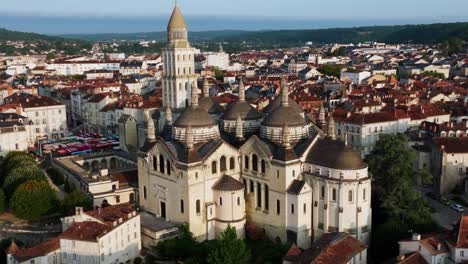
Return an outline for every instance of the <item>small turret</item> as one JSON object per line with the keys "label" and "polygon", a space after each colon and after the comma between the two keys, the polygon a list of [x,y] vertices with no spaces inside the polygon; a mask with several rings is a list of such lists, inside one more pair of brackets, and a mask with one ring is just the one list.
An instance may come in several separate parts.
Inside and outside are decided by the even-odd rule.
{"label": "small turret", "polygon": [[189,83],[189,88],[191,88],[191,107],[194,108],[198,107],[198,90],[196,86]]}
{"label": "small turret", "polygon": [[193,149],[194,140],[192,128],[190,124],[190,122],[186,129],[186,146],[188,150]]}
{"label": "small turret", "polygon": [[209,92],[210,86],[209,84],[207,76],[206,78],[205,76],[203,80],[202,95],[204,97],[209,97]]}
{"label": "small turret", "polygon": [[149,141],[151,142],[156,140],[155,128],[153,119],[152,119],[150,111],[148,111],[146,112],[147,126],[147,141]]}
{"label": "small turret", "polygon": [[242,78],[241,77],[239,84],[238,92],[239,100],[240,102],[244,102],[245,100],[245,88],[244,83]]}
{"label": "small turret", "polygon": [[284,106],[289,106],[289,94],[286,77],[283,76],[282,78],[281,85],[281,105]]}
{"label": "small turret", "polygon": [[318,125],[323,129],[325,128],[326,120],[325,114],[326,114],[325,108],[323,104],[321,104],[319,111],[318,121]]}
{"label": "small turret", "polygon": [[242,140],[244,139],[243,130],[243,125],[242,120],[239,114],[238,117],[236,121],[236,131],[235,135],[237,140]]}
{"label": "small turret", "polygon": [[290,141],[289,128],[287,122],[286,122],[283,127],[282,132],[282,146],[285,148],[289,148],[290,146]]}
{"label": "small turret", "polygon": [[331,139],[336,139],[335,132],[335,126],[334,117],[333,119],[332,114],[330,114],[328,121],[328,131],[327,133],[328,137],[333,138]]}
{"label": "small turret", "polygon": [[168,126],[172,126],[173,122],[173,120],[172,111],[170,106],[169,105],[166,109],[165,113],[166,119],[166,123]]}

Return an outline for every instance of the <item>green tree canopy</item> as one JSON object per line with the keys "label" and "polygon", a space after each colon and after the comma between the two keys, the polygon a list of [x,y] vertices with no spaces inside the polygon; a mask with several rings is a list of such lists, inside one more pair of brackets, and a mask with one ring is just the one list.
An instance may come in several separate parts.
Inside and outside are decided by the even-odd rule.
{"label": "green tree canopy", "polygon": [[62,212],[66,214],[73,212],[74,208],[77,207],[83,207],[85,210],[92,209],[93,205],[92,200],[84,193],[78,189],[76,189],[73,191],[67,196],[65,198],[62,202]]}
{"label": "green tree canopy", "polygon": [[3,184],[3,188],[7,197],[10,197],[21,184],[29,180],[46,180],[45,175],[41,169],[34,164],[34,165],[25,166],[26,162],[22,164],[24,165],[15,167],[8,172],[6,176]]}
{"label": "green tree canopy", "polygon": [[221,238],[218,242],[217,248],[208,255],[208,263],[213,264],[240,264],[249,263],[250,258],[251,254],[244,241],[237,238],[236,228],[228,226],[226,230],[221,234]]}
{"label": "green tree canopy", "polygon": [[330,76],[334,76],[338,78],[340,77],[341,71],[344,67],[344,65],[336,65],[330,64],[326,64],[321,66],[318,69],[318,71],[323,74]]}
{"label": "green tree canopy", "polygon": [[34,180],[30,180],[20,185],[13,195],[10,202],[10,206],[13,213],[18,217],[29,220],[36,220],[42,216],[50,212],[57,204],[57,198],[55,193],[46,181]]}
{"label": "green tree canopy", "polygon": [[224,78],[224,72],[218,68],[216,68],[214,69],[215,75],[216,80],[218,80],[222,81]]}
{"label": "green tree canopy", "polygon": [[[409,236],[408,230],[413,230],[419,232],[426,232],[434,228],[429,209],[416,187],[419,182],[426,183],[430,181],[428,174],[415,171],[413,167],[413,163],[416,157],[414,153],[409,149],[406,136],[402,134],[391,135],[381,135],[370,154],[366,156],[365,160],[369,167],[369,172],[374,179],[372,187],[373,215],[373,225],[372,242],[374,246],[372,252],[373,257],[380,261],[398,254],[398,240]],[[376,244],[380,245],[384,242],[387,247],[381,248],[377,247]],[[387,232],[391,232],[390,236]]]}
{"label": "green tree canopy", "polygon": [[1,188],[0,191],[0,214],[4,212],[6,208],[6,201],[4,192]]}

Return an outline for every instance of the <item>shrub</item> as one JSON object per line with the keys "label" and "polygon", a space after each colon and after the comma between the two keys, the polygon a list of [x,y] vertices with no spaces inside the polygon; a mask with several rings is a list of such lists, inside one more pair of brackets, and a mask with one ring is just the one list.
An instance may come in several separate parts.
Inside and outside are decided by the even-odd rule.
{"label": "shrub", "polygon": [[30,180],[20,185],[13,195],[10,202],[10,206],[14,214],[19,217],[29,220],[36,220],[47,213],[56,206],[57,202],[56,194],[54,192],[46,181],[34,180]]}
{"label": "shrub", "polygon": [[7,197],[10,198],[15,191],[18,187],[20,185],[25,182],[29,180],[46,180],[45,176],[42,170],[35,166],[23,166],[14,168],[9,172],[5,178],[3,185],[4,190]]}
{"label": "shrub", "polygon": [[47,169],[47,172],[51,179],[54,184],[58,186],[62,185],[65,183],[65,179],[62,173],[56,169],[52,167],[51,167]]}
{"label": "shrub", "polygon": [[82,207],[86,209],[92,209],[93,205],[92,201],[86,194],[81,191],[77,189],[76,189],[70,193],[62,202],[62,213],[67,214],[73,211],[75,207]]}

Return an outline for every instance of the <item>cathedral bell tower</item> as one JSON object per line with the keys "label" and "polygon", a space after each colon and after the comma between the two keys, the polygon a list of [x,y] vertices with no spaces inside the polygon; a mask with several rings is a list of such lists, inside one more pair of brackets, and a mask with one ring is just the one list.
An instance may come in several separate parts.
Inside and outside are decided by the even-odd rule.
{"label": "cathedral bell tower", "polygon": [[178,6],[175,6],[169,21],[167,28],[167,43],[166,47],[162,49],[163,67],[162,87],[163,95],[163,106],[172,108],[174,110],[182,109],[190,105],[190,85],[197,84],[197,76],[195,73],[194,50],[188,41],[188,30],[183,16]]}

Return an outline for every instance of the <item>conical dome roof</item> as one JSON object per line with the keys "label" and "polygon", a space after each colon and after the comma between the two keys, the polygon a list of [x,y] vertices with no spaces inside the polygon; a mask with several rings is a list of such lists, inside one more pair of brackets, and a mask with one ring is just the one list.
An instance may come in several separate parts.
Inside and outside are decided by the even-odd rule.
{"label": "conical dome roof", "polygon": [[178,6],[176,5],[174,8],[167,27],[167,30],[170,31],[174,29],[186,29],[187,27],[185,20]]}

